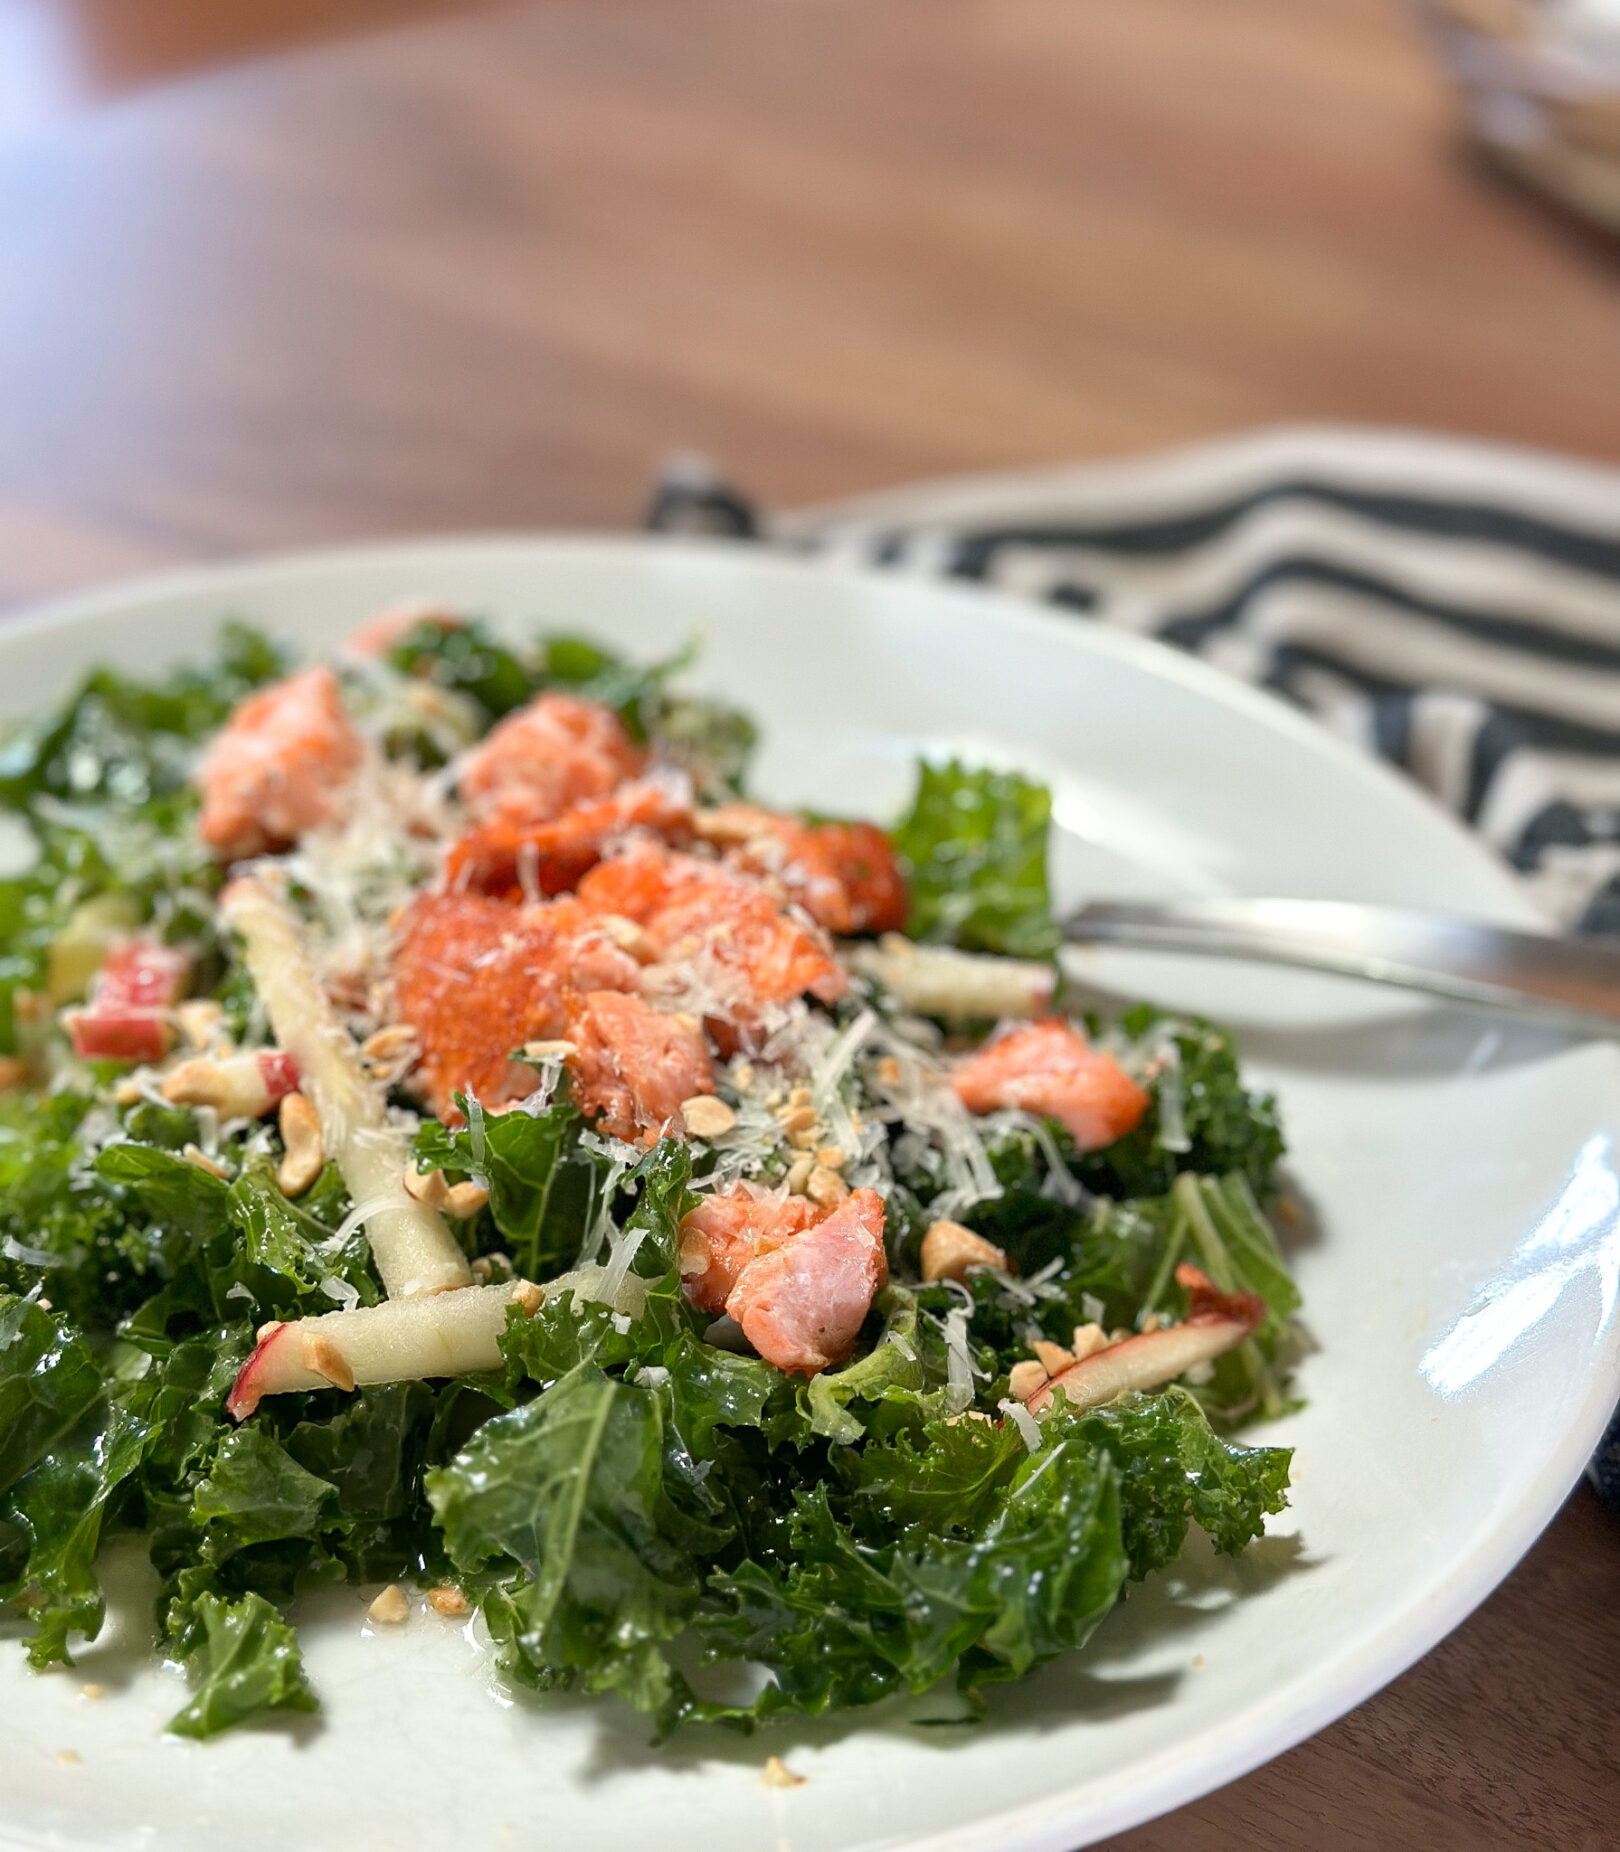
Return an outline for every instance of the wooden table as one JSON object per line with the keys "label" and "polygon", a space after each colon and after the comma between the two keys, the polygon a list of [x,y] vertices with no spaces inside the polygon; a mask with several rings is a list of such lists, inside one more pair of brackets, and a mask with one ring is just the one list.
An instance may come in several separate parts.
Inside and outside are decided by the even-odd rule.
{"label": "wooden table", "polygon": [[[1138,449],[1270,420],[1332,417],[1437,426],[1609,456],[1620,454],[1620,267],[1614,254],[1477,173],[1453,145],[1448,104],[1399,14],[1372,0],[942,0],[559,0],[540,8],[467,14],[164,87],[0,148],[0,604],[133,568],[367,535],[477,526],[633,525],[658,461],[677,448],[706,451],[753,491],[784,505],[936,472]],[[1581,1492],[1502,1591],[1416,1670],[1316,1739],[1208,1800],[1111,1842],[1118,1852],[1587,1849],[1620,1844],[1614,1667],[1620,1662],[1620,1529]]]}

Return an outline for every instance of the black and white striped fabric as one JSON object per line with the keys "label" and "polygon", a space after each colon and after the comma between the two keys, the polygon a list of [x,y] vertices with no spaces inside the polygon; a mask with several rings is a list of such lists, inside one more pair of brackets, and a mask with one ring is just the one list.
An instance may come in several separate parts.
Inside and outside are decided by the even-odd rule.
{"label": "black and white striped fabric", "polygon": [[[1410,774],[1516,867],[1551,925],[1576,932],[1620,931],[1620,472],[1524,451],[1402,433],[1306,428],[1265,432],[1143,459],[928,483],[804,513],[765,516],[699,466],[676,466],[663,481],[650,518],[655,528],[742,534],[854,564],[975,581],[1071,609],[1081,618],[1151,635],[1281,694]],[[1620,1423],[1593,1468],[1602,1490],[1620,1506]]]}

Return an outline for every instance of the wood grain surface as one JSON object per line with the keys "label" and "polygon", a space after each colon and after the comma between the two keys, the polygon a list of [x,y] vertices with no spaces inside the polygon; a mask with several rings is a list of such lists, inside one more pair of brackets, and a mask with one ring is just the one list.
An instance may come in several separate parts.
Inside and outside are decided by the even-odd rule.
{"label": "wood grain surface", "polygon": [[[786,505],[931,473],[1133,451],[1272,420],[1372,419],[1620,457],[1620,259],[1479,173],[1455,144],[1450,104],[1398,9],[1377,0],[711,0],[560,0],[417,22],[139,90],[106,107],[0,138],[0,604],[122,572],[273,547],[451,528],[633,525],[661,459],[701,450],[758,495]],[[1116,1852],[1592,1849],[1620,1844],[1615,1670],[1620,1654],[1620,1529],[1581,1491],[1504,1589],[1422,1664],[1338,1725],[1225,1791],[1110,1843]],[[121,71],[145,79],[162,64],[125,38]],[[163,68],[184,74],[208,59],[181,44]]]}

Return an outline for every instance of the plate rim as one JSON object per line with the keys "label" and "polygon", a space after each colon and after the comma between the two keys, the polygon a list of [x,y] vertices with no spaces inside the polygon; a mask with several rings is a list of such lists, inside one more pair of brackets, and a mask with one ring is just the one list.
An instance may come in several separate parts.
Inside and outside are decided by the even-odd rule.
{"label": "plate rim", "polygon": [[[676,536],[505,530],[377,540],[253,555],[111,581],[27,605],[0,617],[0,664],[13,638],[32,637],[171,599],[240,595],[251,586],[351,570],[410,570],[418,561],[448,572],[460,561],[563,557],[575,560],[685,559],[754,577],[854,583],[886,597],[905,589],[1085,650],[1099,650],[1158,678],[1166,678],[1329,761],[1337,772],[1392,798],[1430,829],[1440,826],[1463,847],[1498,898],[1507,923],[1544,923],[1504,866],[1438,802],[1397,771],[1282,701],[1152,637],[1099,625],[995,587],[895,572],[777,551],[759,542]],[[1063,1852],[1161,1816],[1246,1775],[1348,1713],[1416,1663],[1469,1616],[1517,1566],[1577,1484],[1620,1390],[1620,1326],[1610,1325],[1602,1368],[1594,1369],[1577,1418],[1566,1423],[1562,1444],[1544,1456],[1515,1522],[1497,1524],[1460,1560],[1435,1571],[1377,1630],[1347,1646],[1311,1704],[1293,1710],[1283,1696],[1263,1697],[1191,1743],[1168,1740],[1163,1751],[1099,1788],[1093,1777],[1087,1799],[1063,1789],[977,1822],[904,1842],[906,1852]],[[0,1818],[0,1844],[27,1844]]]}

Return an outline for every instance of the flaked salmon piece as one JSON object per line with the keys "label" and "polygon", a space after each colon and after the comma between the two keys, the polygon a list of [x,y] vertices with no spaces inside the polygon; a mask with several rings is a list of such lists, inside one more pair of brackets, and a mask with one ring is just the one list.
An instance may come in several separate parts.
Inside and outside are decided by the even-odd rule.
{"label": "flaked salmon piece", "polygon": [[821,824],[813,832],[821,851],[836,871],[848,898],[850,922],[848,926],[831,929],[859,934],[874,934],[903,930],[909,910],[909,895],[888,835],[873,824],[858,822]]}
{"label": "flaked salmon piece", "polygon": [[891,846],[882,831],[869,824],[813,824],[748,805],[732,804],[705,813],[697,819],[698,834],[723,847],[727,862],[765,881],[831,933],[845,934],[898,930],[905,924],[908,896]]}
{"label": "flaked salmon piece", "polygon": [[703,973],[712,981],[713,996],[704,1004],[704,1016],[724,1023],[747,1025],[760,1005],[780,1004],[805,992],[829,1003],[845,992],[848,980],[820,929],[792,915],[758,881],[740,871],[652,844],[640,844],[591,870],[579,883],[578,898],[590,913],[627,918],[645,930],[659,960]]}
{"label": "flaked salmon piece", "polygon": [[449,885],[509,899],[559,894],[571,890],[611,844],[634,830],[645,830],[673,840],[684,840],[690,833],[692,810],[689,794],[660,779],[630,781],[606,797],[572,807],[555,819],[544,821],[498,816],[470,830],[450,849],[445,873]]}
{"label": "flaked salmon piece", "polygon": [[565,990],[634,989],[640,967],[571,896],[537,906],[516,906],[479,895],[441,892],[418,896],[401,921],[392,974],[398,1018],[413,1029],[422,1053],[410,1082],[442,1119],[459,1124],[453,1094],[468,1091],[490,1108],[512,1102],[533,1089],[535,1072],[512,1054],[527,1041],[555,1039],[568,1033]]}
{"label": "flaked salmon piece", "polygon": [[810,1375],[848,1358],[875,1296],[887,1281],[883,1200],[873,1189],[860,1189],[848,1197],[829,1216],[743,1267],[725,1307],[759,1355],[780,1369]]}
{"label": "flaked salmon piece", "polygon": [[195,774],[203,799],[198,828],[204,842],[225,862],[291,846],[307,830],[342,820],[347,787],[364,755],[364,741],[343,710],[337,679],[329,667],[317,665],[259,691],[241,702],[205,751]]}
{"label": "flaked salmon piece", "polygon": [[352,658],[378,660],[383,658],[417,628],[426,625],[442,633],[464,628],[464,620],[457,614],[430,600],[416,599],[389,606],[374,614],[346,638],[343,645],[344,654]]}
{"label": "flaked salmon piece", "polygon": [[1149,1107],[1151,1097],[1108,1055],[1092,1048],[1081,1034],[1060,1017],[1047,1017],[1016,1029],[958,1063],[952,1075],[954,1090],[970,1111],[982,1114],[1001,1108],[1015,1108],[1060,1121],[1083,1152],[1104,1147],[1137,1127]]}
{"label": "flaked salmon piece", "polygon": [[567,1058],[574,1102],[609,1134],[625,1141],[678,1124],[681,1102],[715,1090],[710,1053],[700,1028],[692,1019],[656,1011],[640,997],[616,990],[597,990],[568,1000],[568,1039],[574,1046]]}
{"label": "flaked salmon piece", "polygon": [[745,1267],[761,1255],[775,1250],[819,1220],[825,1212],[808,1198],[743,1182],[724,1194],[707,1195],[684,1219],[680,1228],[679,1263],[685,1295],[698,1310],[719,1315]]}
{"label": "flaked salmon piece", "polygon": [[641,772],[646,756],[633,744],[614,711],[601,704],[562,693],[544,693],[498,723],[459,765],[458,789],[475,817],[482,820],[497,816],[534,821],[549,821],[578,805],[601,799]]}

